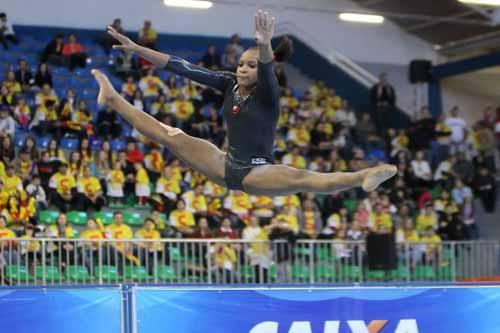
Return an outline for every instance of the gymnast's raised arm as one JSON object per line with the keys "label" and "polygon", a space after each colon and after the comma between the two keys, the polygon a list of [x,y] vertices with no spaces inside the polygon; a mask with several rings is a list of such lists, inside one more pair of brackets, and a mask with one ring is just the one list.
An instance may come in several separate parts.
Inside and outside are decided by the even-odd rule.
{"label": "gymnast's raised arm", "polygon": [[113,48],[135,53],[149,61],[157,67],[166,69],[176,74],[190,79],[203,85],[209,86],[222,92],[224,92],[231,78],[231,77],[222,73],[212,71],[202,67],[198,66],[178,57],[156,51],[139,45],[135,43],[127,37],[119,33],[112,27],[108,25],[108,33],[122,44],[120,45],[114,45]]}

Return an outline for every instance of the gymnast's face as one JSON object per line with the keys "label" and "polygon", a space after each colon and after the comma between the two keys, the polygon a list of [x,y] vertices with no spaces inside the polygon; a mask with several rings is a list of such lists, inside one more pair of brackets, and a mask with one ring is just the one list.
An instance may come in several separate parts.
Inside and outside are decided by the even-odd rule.
{"label": "gymnast's face", "polygon": [[246,87],[244,88],[249,88],[255,85],[257,81],[258,54],[258,51],[255,49],[249,49],[242,54],[240,58],[236,73],[237,75],[237,79],[239,86]]}

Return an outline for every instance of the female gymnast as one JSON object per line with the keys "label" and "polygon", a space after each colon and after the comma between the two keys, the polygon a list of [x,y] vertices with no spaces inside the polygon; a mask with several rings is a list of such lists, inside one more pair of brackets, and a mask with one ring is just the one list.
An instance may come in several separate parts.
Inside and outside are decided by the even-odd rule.
{"label": "female gymnast", "polygon": [[228,152],[223,152],[210,142],[188,135],[180,129],[165,125],[127,102],[113,87],[106,76],[98,70],[92,71],[100,87],[97,103],[113,108],[146,137],[167,147],[172,153],[191,167],[205,175],[214,182],[230,189],[243,191],[253,195],[284,196],[300,192],[330,193],[360,186],[366,191],[373,191],[383,182],[396,174],[397,170],[395,166],[385,164],[355,172],[331,173],[319,173],[273,163],[273,146],[280,108],[279,103],[280,91],[273,68],[274,61],[283,61],[291,52],[291,41],[285,38],[274,53],[270,44],[275,28],[275,18],[260,10],[255,14],[255,39],[257,46],[246,50],[241,56],[235,76],[222,72],[214,72],[192,64],[175,56],[164,54],[138,45],[125,36],[108,27],[108,33],[122,44],[113,47],[129,52],[134,52],[159,67],[220,91],[224,93],[223,114],[227,130]]}

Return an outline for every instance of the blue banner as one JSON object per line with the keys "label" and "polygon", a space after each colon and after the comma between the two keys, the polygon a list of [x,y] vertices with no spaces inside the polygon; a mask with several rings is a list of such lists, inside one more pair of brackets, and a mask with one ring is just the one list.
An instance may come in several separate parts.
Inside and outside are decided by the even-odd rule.
{"label": "blue banner", "polygon": [[0,332],[27,333],[121,333],[121,292],[119,288],[98,290],[92,289],[68,290],[61,289],[57,290],[49,289],[45,290],[33,289],[0,290]]}
{"label": "blue banner", "polygon": [[401,288],[355,288],[333,289],[258,289],[254,290],[222,289],[189,290],[145,289],[137,288],[134,292],[136,312],[136,333],[301,333],[428,333],[432,332],[441,333],[449,332],[460,333],[489,333],[500,332],[500,287]]}

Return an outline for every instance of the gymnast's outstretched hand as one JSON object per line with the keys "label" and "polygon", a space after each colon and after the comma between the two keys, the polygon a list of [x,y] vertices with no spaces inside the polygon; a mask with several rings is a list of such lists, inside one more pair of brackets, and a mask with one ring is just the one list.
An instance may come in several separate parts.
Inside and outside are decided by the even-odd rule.
{"label": "gymnast's outstretched hand", "polygon": [[135,52],[137,51],[139,45],[134,42],[130,39],[124,35],[116,31],[112,26],[108,26],[107,31],[111,36],[121,43],[120,45],[113,45],[114,50],[115,49],[119,49],[124,51],[128,51]]}
{"label": "gymnast's outstretched hand", "polygon": [[255,27],[254,38],[257,44],[260,45],[266,44],[270,44],[275,31],[275,25],[276,19],[272,16],[266,11],[258,10],[255,16]]}

